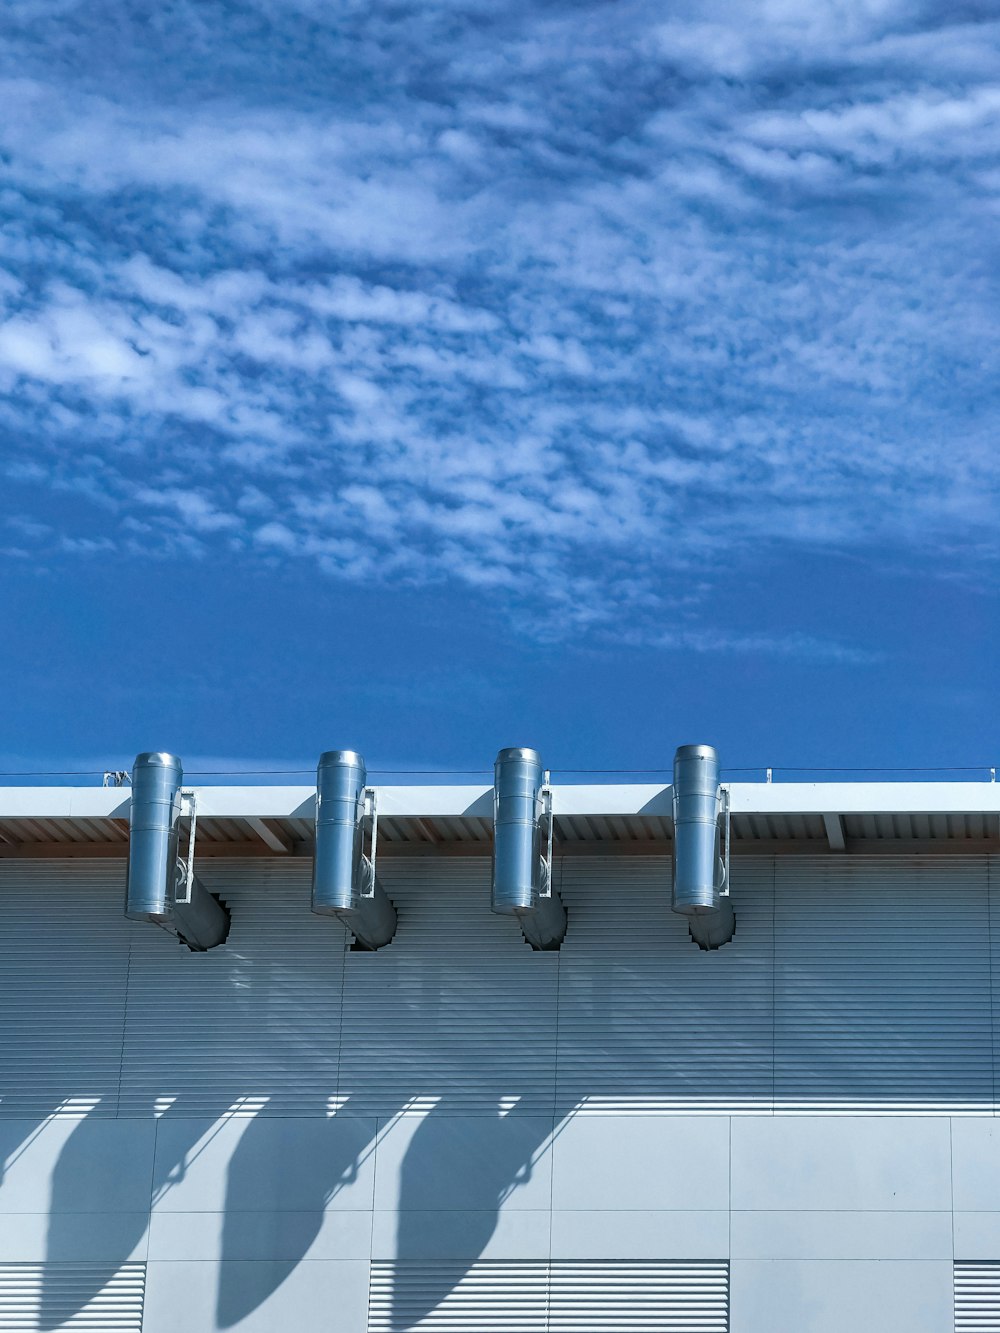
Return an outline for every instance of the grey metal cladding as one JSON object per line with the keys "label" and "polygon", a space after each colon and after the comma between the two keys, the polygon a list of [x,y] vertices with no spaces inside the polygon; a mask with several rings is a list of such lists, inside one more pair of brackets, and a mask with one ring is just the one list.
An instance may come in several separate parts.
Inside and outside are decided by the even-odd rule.
{"label": "grey metal cladding", "polygon": [[777,858],[775,873],[775,1096],[778,1109],[942,1111],[990,1110],[993,1103],[988,876],[985,858],[875,860],[852,856],[845,858]]}
{"label": "grey metal cladding", "polygon": [[0,1046],[0,1117],[47,1117],[68,1104],[98,1117],[117,1113],[130,941],[141,930],[178,950],[177,942],[165,934],[127,921],[123,916],[124,862],[6,861],[0,869],[3,930],[0,934],[0,1010],[3,1014],[3,1040]]}
{"label": "grey metal cladding", "polygon": [[560,959],[558,1089],[560,1106],[584,1101],[589,1109],[627,1112],[756,1110],[769,1108],[772,1091],[772,893],[773,871],[770,861],[746,860],[732,876],[737,918],[736,936],[723,950],[703,953],[689,937],[687,919],[670,912],[670,866],[668,858],[566,858],[556,875],[571,921]]}
{"label": "grey metal cladding", "polygon": [[398,911],[399,929],[391,945],[375,954],[351,953],[346,955],[339,1095],[349,1095],[349,1107],[389,1115],[427,1098],[441,1098],[440,1111],[496,1116],[499,1098],[516,1098],[520,1110],[553,1114],[555,1099],[556,1012],[559,952],[534,952],[523,939],[516,918],[489,912],[490,864],[484,857],[386,860],[383,882]]}
{"label": "grey metal cladding", "polygon": [[226,948],[193,955],[165,933],[136,927],[131,947],[120,1100],[122,1115],[153,1115],[158,1098],[167,1098],[174,1115],[217,1116],[242,1100],[250,1111],[263,1104],[266,1114],[325,1115],[329,1098],[336,1093],[345,930],[338,921],[317,918],[308,911],[310,863],[306,860],[205,861],[203,883],[231,907],[232,925]]}
{"label": "grey metal cladding", "polygon": [[731,944],[706,954],[690,941],[685,920],[669,912],[669,858],[607,857],[556,858],[556,886],[569,908],[569,927],[561,952],[538,954],[525,945],[515,919],[490,914],[488,858],[386,858],[383,875],[401,922],[394,941],[376,954],[347,952],[344,927],[309,913],[309,858],[205,859],[200,873],[232,909],[232,932],[225,948],[193,955],[166,933],[121,917],[122,861],[2,861],[0,870],[5,928],[0,940],[0,1000],[6,1020],[0,1055],[0,1118],[47,1116],[72,1103],[93,1115],[152,1115],[165,1102],[179,1115],[216,1116],[238,1103],[269,1114],[324,1115],[330,1102],[384,1116],[436,1100],[442,1113],[495,1115],[501,1102],[535,1114],[622,1112],[738,1113],[766,1110],[919,1114],[992,1112],[994,1097],[993,1020],[1000,993],[997,884],[983,858],[734,858],[732,891],[739,925]]}

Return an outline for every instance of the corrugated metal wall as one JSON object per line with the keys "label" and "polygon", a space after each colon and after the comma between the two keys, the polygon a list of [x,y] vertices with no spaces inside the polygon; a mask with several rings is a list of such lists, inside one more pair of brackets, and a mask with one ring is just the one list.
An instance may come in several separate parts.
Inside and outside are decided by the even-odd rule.
{"label": "corrugated metal wall", "polygon": [[104,1265],[89,1263],[0,1263],[0,1330],[49,1330],[61,1328],[102,1333],[139,1333],[142,1327],[145,1265],[141,1263],[125,1263],[109,1276]]}
{"label": "corrugated metal wall", "polygon": [[488,860],[385,861],[382,877],[400,912],[397,938],[376,955],[347,951],[341,926],[310,915],[308,861],[204,862],[201,876],[232,908],[229,944],[205,955],[191,954],[162,931],[123,920],[121,863],[1,862],[0,1002],[6,1019],[0,1062],[0,1116],[47,1116],[67,1105],[97,1115],[149,1115],[171,1103],[176,1113],[211,1116],[240,1105],[269,1114],[319,1115],[335,1104],[384,1116],[437,1101],[456,1114],[493,1114],[504,1099],[541,1114],[588,1112],[888,1111],[917,1114],[993,1110],[996,1069],[1000,905],[984,859],[789,858],[745,861],[735,869],[736,939],[714,954],[692,945],[683,919],[670,913],[667,860],[582,858],[560,864],[557,883],[569,910],[569,930],[561,952],[536,955],[525,945],[514,922],[489,913]]}
{"label": "corrugated metal wall", "polygon": [[[371,1265],[368,1333],[388,1333],[411,1328],[422,1333],[476,1333],[607,1333],[611,1328],[617,1333],[725,1333],[728,1328],[728,1263],[691,1263],[639,1262],[523,1262],[476,1263],[470,1266],[376,1262]],[[448,1294],[435,1305],[435,1298],[444,1290]]]}

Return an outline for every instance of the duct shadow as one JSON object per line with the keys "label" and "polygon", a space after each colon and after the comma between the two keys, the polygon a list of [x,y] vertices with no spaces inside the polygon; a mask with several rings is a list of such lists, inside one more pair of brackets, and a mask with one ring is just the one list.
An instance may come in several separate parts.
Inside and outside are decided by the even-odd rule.
{"label": "duct shadow", "polygon": [[[133,1255],[147,1229],[152,1198],[185,1171],[187,1157],[204,1133],[206,1120],[223,1114],[232,1101],[223,1097],[215,1111],[206,1112],[202,1101],[197,1112],[176,1101],[158,1120],[178,1126],[170,1136],[173,1151],[167,1156],[160,1149],[160,1136],[155,1130],[153,1169],[150,1176],[148,1157],[136,1152],[132,1160],[118,1145],[113,1159],[96,1155],[91,1135],[95,1120],[84,1116],[65,1142],[52,1174],[45,1266],[40,1307],[39,1330],[61,1329],[71,1314],[82,1312]],[[81,1260],[81,1245],[92,1258],[86,1270],[78,1269],[78,1295],[72,1312],[67,1310],[66,1293],[51,1265]],[[100,1120],[100,1124],[143,1128],[156,1125],[151,1108],[149,1117]],[[109,1180],[114,1193],[107,1213],[100,1210]]]}
{"label": "duct shadow", "polygon": [[[396,1240],[396,1268],[390,1318],[392,1333],[405,1333],[443,1302],[485,1253],[497,1229],[502,1205],[515,1190],[529,1184],[547,1147],[546,1141],[576,1106],[576,1099],[563,1098],[547,1112],[518,1101],[509,1111],[502,1110],[501,1094],[485,1097],[480,1107],[471,1107],[466,1096],[456,1106],[446,1095],[424,1116],[409,1143],[400,1168]],[[541,1207],[548,1209],[548,1191]]]}
{"label": "duct shadow", "polygon": [[[353,1096],[331,1117],[327,1112],[325,1098],[310,1111],[287,1119],[258,1115],[247,1125],[230,1159],[227,1172],[216,1316],[217,1328],[232,1328],[270,1297],[293,1272],[318,1237],[331,1202],[344,1190],[358,1183],[365,1160],[372,1155],[378,1122],[396,1116],[405,1102],[394,1099],[374,1106],[370,1097]],[[245,1265],[225,1262],[261,1259],[248,1282]],[[369,1196],[359,1206],[366,1214],[372,1203]]]}

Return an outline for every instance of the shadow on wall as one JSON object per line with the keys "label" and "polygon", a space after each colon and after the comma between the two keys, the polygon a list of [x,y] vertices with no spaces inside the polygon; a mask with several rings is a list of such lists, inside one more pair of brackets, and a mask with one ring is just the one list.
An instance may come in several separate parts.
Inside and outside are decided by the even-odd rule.
{"label": "shadow on wall", "polygon": [[[92,1259],[86,1270],[79,1268],[76,1302],[77,1313],[85,1308],[130,1258],[146,1233],[150,1202],[186,1172],[190,1154],[214,1117],[201,1104],[197,1117],[186,1111],[180,1099],[157,1119],[149,1117],[122,1119],[83,1117],[66,1140],[52,1173],[46,1254],[48,1264],[79,1260],[82,1240],[81,1226],[94,1225],[89,1250]],[[67,1316],[66,1293],[62,1285],[43,1281],[40,1320],[41,1330],[61,1329]],[[231,1099],[220,1099],[218,1115],[222,1115],[231,1103]],[[105,1214],[89,1224],[87,1214]],[[152,1175],[148,1166],[150,1153],[154,1153]],[[161,1125],[170,1131],[160,1134]]]}
{"label": "shadow on wall", "polygon": [[[402,1107],[387,1101],[374,1115],[369,1102],[361,1115],[350,1098],[332,1118],[327,1113],[325,1097],[318,1101],[311,1116],[300,1111],[296,1118],[284,1119],[257,1116],[246,1125],[231,1156],[227,1170],[216,1322],[221,1330],[235,1326],[272,1295],[291,1274],[319,1236],[327,1210],[344,1188],[357,1182],[362,1163],[374,1151],[377,1120],[395,1115]],[[277,1224],[279,1236],[268,1235],[268,1263],[258,1265],[252,1283],[247,1281],[245,1266],[227,1262],[260,1258],[262,1234]]]}
{"label": "shadow on wall", "polygon": [[[560,956],[521,954],[513,941],[500,969],[491,950],[501,928],[474,909],[484,949],[465,953],[408,946],[405,933],[383,954],[351,956],[368,980],[345,993],[354,1040],[344,1043],[340,1087],[373,1086],[368,1062],[378,1060],[379,1095],[354,1093],[332,1118],[317,1091],[311,1117],[301,1101],[284,1121],[279,1106],[245,1122],[226,1163],[216,1327],[237,1328],[285,1282],[318,1239],[327,1211],[367,1167],[376,1135],[414,1098],[440,1098],[429,1112],[393,1124],[378,1146],[398,1184],[396,1221],[395,1256],[402,1263],[392,1308],[392,1328],[403,1333],[439,1304],[491,1245],[505,1201],[514,1189],[531,1190],[549,1135],[584,1099],[604,1099],[615,1106],[712,1098],[767,1106],[773,1089],[800,1101],[833,1099],[992,1104],[991,1022],[984,881],[950,887],[949,920],[964,902],[971,928],[946,932],[931,911],[934,885],[896,929],[907,947],[888,951],[863,885],[808,904],[804,887],[791,884],[773,912],[770,875],[740,889],[740,928],[731,947],[706,956],[687,939],[686,924],[664,912],[660,872],[630,867],[626,888],[632,917],[627,951],[610,943],[600,884],[564,891],[574,922]],[[88,1208],[121,1214],[102,1244],[89,1298],[132,1256],[145,1228],[150,1178],[133,1208],[93,1144],[94,1116],[81,1121],[68,1136],[53,1170],[47,1256],[53,1262],[79,1257],[81,1188]],[[198,1140],[247,1088],[223,1078],[226,1097],[213,1085],[213,1104],[175,1102],[159,1121],[154,1193],[183,1178]],[[274,1038],[274,1060],[325,1088],[329,1075],[283,1001],[249,1017]],[[553,1068],[555,996],[541,985],[558,958],[558,1081],[555,1095],[539,1073]],[[15,1155],[36,1122],[0,1120],[0,1147]],[[404,1266],[444,1260],[437,1289],[416,1283]],[[232,1264],[265,1254],[272,1259],[247,1286]],[[504,1012],[486,1042],[474,1017]],[[43,1329],[56,1329],[54,1302],[43,1295]],[[516,988],[521,1000],[516,1016],[501,1008]],[[296,977],[327,962],[297,961]],[[151,1125],[138,1105],[135,1120],[103,1123]],[[266,998],[275,992],[271,982],[256,989]],[[823,921],[819,945],[810,932]]]}
{"label": "shadow on wall", "polygon": [[[402,1333],[415,1325],[442,1302],[486,1251],[498,1225],[501,1206],[516,1188],[529,1188],[555,1128],[574,1109],[568,1104],[545,1116],[518,1101],[509,1109],[508,1088],[501,1094],[484,1097],[480,1108],[471,1111],[466,1098],[456,1107],[446,1095],[417,1123],[400,1166],[395,1256],[400,1263],[392,1293],[391,1328]],[[539,1206],[547,1210],[550,1195],[547,1188],[539,1193]]]}

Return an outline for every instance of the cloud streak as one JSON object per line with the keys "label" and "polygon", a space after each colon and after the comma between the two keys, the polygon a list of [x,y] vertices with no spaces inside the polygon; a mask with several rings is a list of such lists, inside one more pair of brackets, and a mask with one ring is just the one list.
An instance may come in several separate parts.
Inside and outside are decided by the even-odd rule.
{"label": "cloud streak", "polygon": [[[984,9],[886,3],[765,4],[758,13],[710,3],[684,5],[665,23],[661,6],[372,5],[338,8],[279,0],[173,6],[150,35],[139,8],[21,0],[6,18],[3,136],[8,168],[0,362],[11,514],[2,545],[46,559],[108,546],[139,557],[220,550],[251,565],[303,560],[353,583],[459,584],[543,632],[584,633],[628,622],[641,641],[662,644],[664,611],[680,613],[685,646],[866,662],[865,651],[796,634],[729,636],[699,621],[698,589],[758,565],[762,552],[887,549],[906,562],[936,543],[950,574],[992,562],[998,494],[996,256],[989,240],[1000,212],[998,25]],[[55,521],[44,513],[43,489],[69,497]]]}

